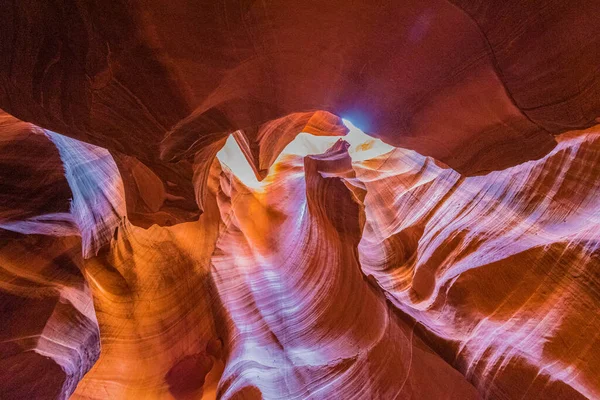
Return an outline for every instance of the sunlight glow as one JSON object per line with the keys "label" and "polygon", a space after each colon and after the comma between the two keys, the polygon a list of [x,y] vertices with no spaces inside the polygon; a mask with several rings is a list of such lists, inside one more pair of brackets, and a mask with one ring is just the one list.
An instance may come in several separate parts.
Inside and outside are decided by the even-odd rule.
{"label": "sunlight glow", "polygon": [[348,134],[343,138],[350,144],[349,153],[354,163],[374,158],[394,150],[393,146],[389,145],[378,139],[371,137],[358,128],[350,121],[346,119],[342,119],[343,123],[349,130]]}
{"label": "sunlight glow", "polygon": [[[284,157],[293,156],[304,156],[324,153],[341,138],[350,144],[348,151],[353,162],[359,162],[371,159],[392,151],[394,147],[368,135],[358,128],[350,120],[343,119],[343,123],[350,130],[346,136],[317,136],[304,132],[300,133],[285,147],[277,158],[274,164],[279,163]],[[264,184],[256,178],[252,168],[232,134],[227,138],[225,146],[217,154],[218,160],[224,165],[231,170],[233,174],[249,188],[260,191]]]}
{"label": "sunlight glow", "polygon": [[254,189],[259,189],[261,186],[261,182],[256,177],[251,166],[239,146],[233,135],[229,135],[224,146],[217,154],[217,159],[228,168],[231,170],[234,175],[248,187]]}

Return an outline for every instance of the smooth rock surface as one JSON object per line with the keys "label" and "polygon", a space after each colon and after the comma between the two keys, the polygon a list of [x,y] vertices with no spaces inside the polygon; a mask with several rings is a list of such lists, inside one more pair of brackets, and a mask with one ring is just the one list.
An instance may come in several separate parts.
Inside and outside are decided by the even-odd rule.
{"label": "smooth rock surface", "polygon": [[0,14],[0,232],[0,399],[511,399],[600,399],[600,34],[599,1],[494,0],[316,1],[71,0],[7,0]]}

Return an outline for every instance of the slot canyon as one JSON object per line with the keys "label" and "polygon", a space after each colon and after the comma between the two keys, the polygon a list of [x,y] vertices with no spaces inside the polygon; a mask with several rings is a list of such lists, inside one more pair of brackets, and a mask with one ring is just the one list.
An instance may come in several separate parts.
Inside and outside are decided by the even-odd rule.
{"label": "slot canyon", "polygon": [[222,0],[3,0],[0,16],[0,400],[72,399],[76,400],[441,399],[600,399],[600,0],[446,0],[346,1]]}

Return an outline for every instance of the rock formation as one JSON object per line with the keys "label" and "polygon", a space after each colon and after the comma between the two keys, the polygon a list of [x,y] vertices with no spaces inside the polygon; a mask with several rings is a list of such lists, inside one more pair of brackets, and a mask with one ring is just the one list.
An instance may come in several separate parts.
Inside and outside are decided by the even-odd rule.
{"label": "rock formation", "polygon": [[0,348],[0,399],[559,399],[600,398],[600,55],[600,3],[594,0],[475,1],[439,0],[390,2],[188,1],[9,0],[0,16]]}

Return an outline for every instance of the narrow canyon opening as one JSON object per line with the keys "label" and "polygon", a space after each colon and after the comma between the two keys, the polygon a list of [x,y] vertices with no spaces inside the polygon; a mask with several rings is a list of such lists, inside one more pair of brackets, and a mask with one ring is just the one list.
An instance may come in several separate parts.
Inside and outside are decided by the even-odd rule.
{"label": "narrow canyon opening", "polygon": [[0,400],[208,399],[600,399],[600,73],[600,35],[592,28],[600,23],[600,1],[520,0],[406,0],[375,4],[360,0],[350,2],[222,0],[10,1],[0,15],[0,392]]}

